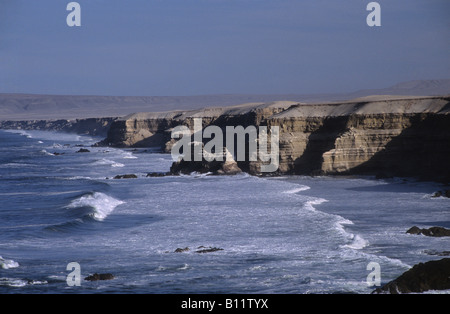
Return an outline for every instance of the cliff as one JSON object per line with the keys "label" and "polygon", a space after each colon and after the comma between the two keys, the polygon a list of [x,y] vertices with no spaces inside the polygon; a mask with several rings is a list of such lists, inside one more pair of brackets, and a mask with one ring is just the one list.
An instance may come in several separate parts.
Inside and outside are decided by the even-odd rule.
{"label": "cliff", "polygon": [[[202,118],[203,126],[215,125],[224,130],[226,126],[260,126],[279,126],[279,166],[276,174],[322,174],[326,175],[347,174],[365,174],[383,176],[411,176],[449,182],[450,174],[450,96],[417,97],[405,96],[372,96],[344,102],[334,102],[310,104],[294,102],[251,103],[232,107],[219,107],[194,110],[153,113],[136,113],[117,120],[112,123],[106,139],[99,144],[120,147],[136,147],[157,146],[168,152],[176,140],[170,138],[172,129],[179,125],[185,125],[192,130],[194,118]],[[239,168],[253,174],[260,174],[261,161],[248,161],[238,161]]]}

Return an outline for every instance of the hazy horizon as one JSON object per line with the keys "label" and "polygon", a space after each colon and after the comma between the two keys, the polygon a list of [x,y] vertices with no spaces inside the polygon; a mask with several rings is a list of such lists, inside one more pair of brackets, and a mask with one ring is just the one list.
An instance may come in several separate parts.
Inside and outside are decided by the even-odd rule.
{"label": "hazy horizon", "polygon": [[266,0],[154,0],[150,1],[84,0],[77,1],[81,6],[81,27],[68,27],[66,23],[68,1],[48,0],[33,2],[16,0],[1,2],[0,7],[0,93],[16,94],[66,95],[143,96],[179,96],[261,94],[265,95],[349,93],[364,89],[379,89],[412,80],[447,79],[450,68],[450,2],[445,0],[412,0],[407,3],[399,0],[381,0],[381,27],[369,27],[366,23],[368,1],[354,0],[339,1],[325,0],[309,1],[287,0],[280,1]]}

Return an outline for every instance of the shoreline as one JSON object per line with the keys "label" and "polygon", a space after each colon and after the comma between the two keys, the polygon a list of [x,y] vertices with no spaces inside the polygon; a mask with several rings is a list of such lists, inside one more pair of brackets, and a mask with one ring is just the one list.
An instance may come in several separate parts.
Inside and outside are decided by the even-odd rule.
{"label": "shoreline", "polygon": [[[403,182],[407,184],[417,182],[422,182],[424,181],[419,181],[413,178],[400,178],[382,179],[378,179],[372,176],[350,175],[352,176],[340,176],[329,175],[325,176],[319,176],[315,177],[319,180],[330,178],[331,180],[336,179],[344,179],[342,180],[351,179],[376,180],[381,180],[389,182],[389,181],[400,184]],[[274,179],[287,180],[291,180],[296,178],[294,177],[303,178],[307,178],[312,180],[316,179],[314,177],[301,175],[280,175],[282,176],[267,178],[269,180]],[[430,254],[426,253],[433,259],[442,258],[435,254]],[[434,182],[428,182],[434,185],[442,186]],[[132,149],[119,149],[128,152]],[[425,294],[429,293],[433,293],[432,291],[426,292],[425,290]],[[64,159],[64,156],[59,157]],[[318,211],[319,210],[323,211],[319,207]],[[442,291],[446,294],[445,290]],[[73,146],[74,148],[79,146]],[[73,153],[75,155],[75,149]],[[430,195],[430,201],[432,196]],[[410,238],[413,240],[414,242],[414,238]],[[435,251],[430,253],[436,253]],[[398,275],[401,276],[401,274]],[[370,291],[367,292],[370,293]]]}

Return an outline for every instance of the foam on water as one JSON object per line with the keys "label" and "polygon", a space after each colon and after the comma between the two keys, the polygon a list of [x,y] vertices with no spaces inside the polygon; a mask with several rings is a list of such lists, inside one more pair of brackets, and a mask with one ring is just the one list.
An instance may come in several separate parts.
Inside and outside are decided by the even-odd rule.
{"label": "foam on water", "polygon": [[0,286],[5,286],[9,287],[18,288],[24,287],[28,285],[41,285],[48,284],[48,282],[47,281],[31,280],[12,278],[2,277],[4,278],[0,278]]}
{"label": "foam on water", "polygon": [[55,156],[55,154],[51,153],[50,154],[47,150],[43,149],[45,150],[41,150],[40,153],[41,153],[48,156]]}
{"label": "foam on water", "polygon": [[104,158],[103,158],[99,160],[98,160],[93,163],[93,165],[109,165],[114,168],[119,168],[124,167],[126,166],[122,163],[116,162],[112,160]]}
{"label": "foam on water", "polygon": [[295,194],[299,192],[305,191],[310,189],[310,187],[305,185],[301,185],[303,186],[290,190],[284,191],[281,193],[286,194]]}
{"label": "foam on water", "polygon": [[102,221],[112,213],[116,207],[125,203],[103,193],[99,192],[94,193],[90,193],[72,201],[67,207],[71,209],[88,207],[93,209],[90,215],[93,218],[98,221]]}
{"label": "foam on water", "polygon": [[1,255],[0,257],[0,268],[4,269],[8,269],[15,268],[19,267],[19,263],[18,263],[13,260],[9,259],[4,259]]}
{"label": "foam on water", "polygon": [[341,248],[348,248],[358,250],[360,250],[364,248],[369,245],[368,241],[362,238],[361,236],[352,234],[351,233],[350,238],[351,243],[347,244],[341,246]]}
{"label": "foam on water", "polygon": [[309,211],[317,211],[317,209],[312,205],[319,205],[323,203],[328,202],[328,200],[321,198],[314,198],[305,202],[302,208],[305,209]]}

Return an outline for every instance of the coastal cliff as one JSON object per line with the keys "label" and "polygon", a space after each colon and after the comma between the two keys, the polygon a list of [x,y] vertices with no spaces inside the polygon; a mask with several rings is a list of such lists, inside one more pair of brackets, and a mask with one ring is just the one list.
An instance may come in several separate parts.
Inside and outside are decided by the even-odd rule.
{"label": "coastal cliff", "polygon": [[[279,167],[275,174],[318,174],[325,175],[348,174],[364,174],[382,176],[402,176],[450,182],[450,96],[417,97],[405,96],[375,96],[356,99],[351,101],[308,104],[289,101],[266,103],[253,103],[230,107],[223,107],[156,113],[135,113],[112,122],[107,138],[98,145],[121,147],[159,147],[168,153],[175,141],[171,136],[171,132],[177,125],[184,125],[193,130],[194,118],[202,118],[203,127],[214,125],[224,130],[226,126],[260,126],[279,126]],[[239,168],[252,174],[260,175],[261,161],[238,161]]]}

